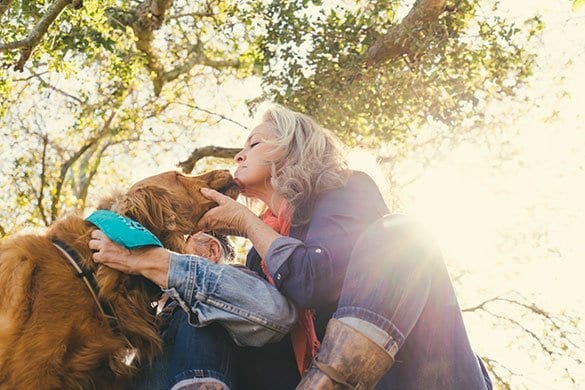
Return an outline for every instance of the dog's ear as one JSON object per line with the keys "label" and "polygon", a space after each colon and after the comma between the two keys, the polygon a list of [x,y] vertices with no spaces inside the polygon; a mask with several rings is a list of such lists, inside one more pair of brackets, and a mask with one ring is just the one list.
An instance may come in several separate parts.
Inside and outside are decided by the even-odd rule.
{"label": "dog's ear", "polygon": [[192,226],[190,205],[184,201],[172,196],[170,192],[164,188],[156,186],[145,186],[132,191],[124,196],[120,201],[115,204],[115,211],[139,222],[159,238],[167,248],[176,251],[182,251],[184,248],[184,241],[183,234],[187,234],[192,230]]}

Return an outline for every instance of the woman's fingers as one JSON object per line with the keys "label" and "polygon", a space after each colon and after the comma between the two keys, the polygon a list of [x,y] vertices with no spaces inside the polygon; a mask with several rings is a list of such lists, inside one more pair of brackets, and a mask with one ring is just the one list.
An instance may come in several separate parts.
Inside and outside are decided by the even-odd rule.
{"label": "woman's fingers", "polygon": [[165,289],[166,287],[170,257],[170,253],[165,248],[151,247],[147,247],[130,250],[112,241],[100,230],[92,230],[89,246],[94,252],[92,255],[94,261],[116,270],[131,274],[141,274]]}
{"label": "woman's fingers", "polygon": [[204,197],[208,198],[207,199],[215,201],[218,205],[222,205],[231,200],[234,200],[229,197],[225,195],[224,195],[217,191],[209,188],[202,188],[200,191]]}
{"label": "woman's fingers", "polygon": [[245,218],[248,217],[248,214],[253,215],[245,206],[226,196],[213,190],[205,191],[202,188],[201,192],[207,198],[218,203],[218,206],[212,208],[202,216],[198,223],[199,230],[211,230],[230,235],[246,236],[245,225]]}
{"label": "woman's fingers", "polygon": [[211,230],[218,231],[229,226],[229,222],[225,221],[224,216],[224,211],[221,206],[217,206],[219,207],[212,208],[201,217],[197,225],[198,228],[203,231],[207,231]]}
{"label": "woman's fingers", "polygon": [[91,238],[100,239],[107,239],[107,237],[101,230],[97,229],[96,229],[91,232]]}
{"label": "woman's fingers", "polygon": [[117,269],[127,271],[127,262],[126,258],[131,254],[129,250],[111,240],[100,230],[97,229],[91,232],[91,238],[89,242],[89,248],[94,251],[92,257],[95,262],[104,264]]}
{"label": "woman's fingers", "polygon": [[108,239],[106,235],[100,230],[95,230],[91,232],[91,238],[89,242],[89,248],[93,250],[94,251],[98,252],[103,248],[104,244]]}

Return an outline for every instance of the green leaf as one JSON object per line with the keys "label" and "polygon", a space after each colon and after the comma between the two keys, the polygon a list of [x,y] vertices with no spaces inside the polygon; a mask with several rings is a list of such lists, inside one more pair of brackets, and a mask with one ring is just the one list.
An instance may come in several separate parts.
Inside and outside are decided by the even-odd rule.
{"label": "green leaf", "polygon": [[572,11],[576,11],[584,5],[585,5],[585,0],[574,0],[573,3],[572,7]]}

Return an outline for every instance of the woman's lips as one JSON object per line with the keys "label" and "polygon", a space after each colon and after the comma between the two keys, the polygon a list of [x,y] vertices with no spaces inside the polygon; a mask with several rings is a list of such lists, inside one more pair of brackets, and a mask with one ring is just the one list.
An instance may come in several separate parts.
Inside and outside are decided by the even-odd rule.
{"label": "woman's lips", "polygon": [[243,190],[245,187],[243,183],[238,179],[236,179],[238,178],[234,179],[235,184],[239,187],[240,190]]}
{"label": "woman's lips", "polygon": [[233,177],[237,180],[238,175],[240,174],[242,170],[246,168],[245,166],[239,166],[235,171],[233,175]]}

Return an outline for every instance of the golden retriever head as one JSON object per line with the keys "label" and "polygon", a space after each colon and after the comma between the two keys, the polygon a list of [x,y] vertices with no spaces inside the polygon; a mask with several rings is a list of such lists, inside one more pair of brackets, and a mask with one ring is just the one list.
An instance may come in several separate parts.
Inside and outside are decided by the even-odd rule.
{"label": "golden retriever head", "polygon": [[98,209],[109,209],[139,222],[159,238],[166,248],[178,252],[184,252],[185,246],[185,236],[197,232],[197,224],[202,215],[217,204],[205,198],[200,192],[201,188],[211,188],[235,199],[239,192],[238,188],[228,170],[215,170],[198,176],[187,175],[176,171],[170,171],[146,178],[133,185],[125,194],[104,200],[98,205]]}

